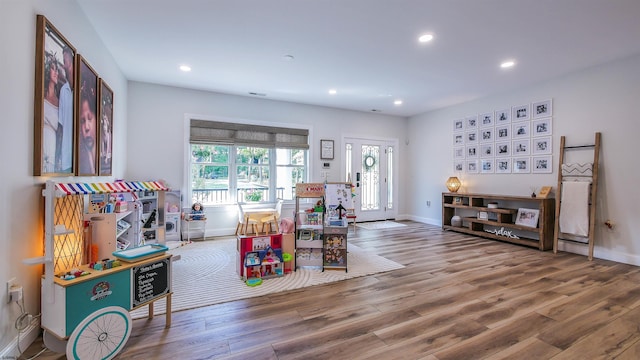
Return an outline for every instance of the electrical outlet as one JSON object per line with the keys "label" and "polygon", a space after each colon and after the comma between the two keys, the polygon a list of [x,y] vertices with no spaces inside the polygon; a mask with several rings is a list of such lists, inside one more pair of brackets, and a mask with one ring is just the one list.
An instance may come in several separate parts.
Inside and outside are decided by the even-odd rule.
{"label": "electrical outlet", "polygon": [[11,289],[16,286],[18,285],[16,278],[14,277],[7,281],[6,286],[6,298],[7,303],[10,303],[11,301]]}

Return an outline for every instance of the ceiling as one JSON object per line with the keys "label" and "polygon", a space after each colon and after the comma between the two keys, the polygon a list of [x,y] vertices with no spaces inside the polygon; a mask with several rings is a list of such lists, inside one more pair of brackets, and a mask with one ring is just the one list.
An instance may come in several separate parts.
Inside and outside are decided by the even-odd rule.
{"label": "ceiling", "polygon": [[[126,77],[130,80],[267,99],[386,114],[406,117],[492,95],[504,93],[579,70],[640,53],[640,1],[633,0],[76,0],[81,7]],[[433,33],[434,39],[428,43],[418,43],[417,38],[424,33]],[[516,65],[508,70],[500,68],[500,62],[515,59]],[[187,63],[193,70],[185,74],[177,68]],[[393,105],[397,99],[404,101],[401,105]],[[334,89],[338,92],[331,96],[328,89]]]}

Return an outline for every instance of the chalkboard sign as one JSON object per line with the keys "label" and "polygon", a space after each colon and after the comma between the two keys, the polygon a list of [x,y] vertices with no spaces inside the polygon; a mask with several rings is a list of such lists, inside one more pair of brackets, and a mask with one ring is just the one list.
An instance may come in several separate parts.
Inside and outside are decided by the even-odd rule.
{"label": "chalkboard sign", "polygon": [[133,293],[132,302],[132,308],[153,300],[158,297],[165,295],[171,291],[170,276],[170,257],[159,261],[138,266],[132,268],[132,274]]}

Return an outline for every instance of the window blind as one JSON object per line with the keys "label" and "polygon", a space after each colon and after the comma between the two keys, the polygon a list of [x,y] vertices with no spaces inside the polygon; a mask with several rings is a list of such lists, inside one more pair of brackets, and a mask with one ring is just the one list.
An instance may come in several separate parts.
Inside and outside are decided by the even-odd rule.
{"label": "window blind", "polygon": [[307,149],[309,148],[308,139],[308,129],[301,129],[243,124],[204,120],[190,119],[190,143],[212,143],[230,145],[253,146]]}

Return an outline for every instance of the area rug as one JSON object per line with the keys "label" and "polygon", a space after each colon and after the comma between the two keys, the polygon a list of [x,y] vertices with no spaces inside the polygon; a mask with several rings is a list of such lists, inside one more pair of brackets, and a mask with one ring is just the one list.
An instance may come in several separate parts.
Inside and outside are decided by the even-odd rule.
{"label": "area rug", "polygon": [[[332,270],[323,272],[318,269],[300,269],[282,277],[267,279],[259,286],[249,287],[240,278],[236,270],[236,239],[231,238],[192,243],[170,250],[176,259],[179,255],[180,259],[172,263],[173,290],[172,301],[172,312],[264,295],[333,282],[399,269],[404,266],[356,246],[348,243],[348,255],[347,260],[348,272]],[[154,306],[154,314],[166,313],[166,302],[160,299]],[[145,306],[132,312],[133,319],[146,317],[149,309]]]}
{"label": "area rug", "polygon": [[379,221],[377,222],[369,222],[357,223],[358,227],[370,230],[385,229],[401,227],[407,226],[404,224],[399,223],[392,221]]}

